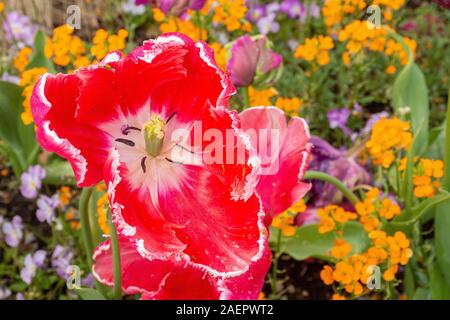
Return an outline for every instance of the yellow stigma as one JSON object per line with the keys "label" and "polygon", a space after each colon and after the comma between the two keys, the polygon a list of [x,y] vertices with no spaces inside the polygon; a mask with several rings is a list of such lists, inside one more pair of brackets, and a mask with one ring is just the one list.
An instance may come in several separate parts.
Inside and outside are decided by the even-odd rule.
{"label": "yellow stigma", "polygon": [[143,129],[144,136],[145,142],[145,147],[148,154],[155,157],[160,153],[162,147],[163,141],[165,134],[164,130],[165,126],[165,121],[161,119],[158,115],[153,115],[148,122],[144,124]]}

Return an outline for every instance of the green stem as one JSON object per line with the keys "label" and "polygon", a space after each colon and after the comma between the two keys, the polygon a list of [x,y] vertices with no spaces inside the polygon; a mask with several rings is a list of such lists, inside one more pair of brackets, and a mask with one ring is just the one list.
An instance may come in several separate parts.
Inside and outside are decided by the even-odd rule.
{"label": "green stem", "polygon": [[273,257],[272,281],[272,295],[275,300],[277,297],[277,286],[278,262],[280,249],[281,237],[282,232],[280,228],[278,231],[277,237],[277,241],[275,251]]}
{"label": "green stem", "polygon": [[443,187],[449,191],[450,191],[450,88],[449,86],[448,101],[447,111],[446,124],[445,140],[444,169],[445,174],[444,176],[443,183]]}
{"label": "green stem", "polygon": [[89,200],[93,192],[93,188],[83,188],[81,194],[79,204],[79,208],[81,228],[88,263],[90,269],[92,265],[93,244],[90,225],[89,212]]}
{"label": "green stem", "polygon": [[40,151],[40,145],[36,143],[32,151],[29,155],[27,159],[27,163],[28,165],[32,165],[36,163],[37,161],[38,156]]}
{"label": "green stem", "polygon": [[112,249],[113,258],[114,272],[114,300],[122,300],[122,286],[121,271],[120,250],[118,241],[118,237],[115,226],[111,219],[108,219],[109,223],[110,231],[110,237]]}
{"label": "green stem", "polygon": [[249,108],[250,106],[250,102],[249,91],[248,87],[242,87],[241,90],[241,92],[243,100],[244,105],[243,108]]}
{"label": "green stem", "polygon": [[313,171],[307,171],[304,178],[307,180],[318,180],[330,183],[336,187],[352,204],[355,204],[360,201],[358,197],[342,182],[336,178],[323,172]]}

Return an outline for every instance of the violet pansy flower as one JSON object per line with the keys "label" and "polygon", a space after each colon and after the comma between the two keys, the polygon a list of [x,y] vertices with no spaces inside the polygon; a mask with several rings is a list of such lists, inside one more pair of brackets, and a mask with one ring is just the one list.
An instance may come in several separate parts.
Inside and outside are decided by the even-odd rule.
{"label": "violet pansy flower", "polygon": [[23,228],[24,228],[21,217],[19,216],[15,216],[12,220],[11,222],[4,222],[2,226],[2,230],[5,238],[5,241],[9,247],[17,247],[19,244],[23,237]]}
{"label": "violet pansy flower", "polygon": [[21,180],[20,191],[23,197],[28,199],[32,199],[36,198],[40,189],[42,185],[42,181],[46,175],[45,170],[41,166],[37,165],[33,166],[30,166],[26,172],[21,175]]}
{"label": "violet pansy flower", "polygon": [[58,194],[53,195],[55,196],[50,197],[43,195],[41,195],[37,202],[38,208],[36,212],[36,216],[39,221],[42,222],[46,222],[50,225],[55,216],[55,210],[59,203],[59,198]]}
{"label": "violet pansy flower", "polygon": [[43,267],[45,263],[46,253],[44,250],[39,250],[32,254],[28,254],[25,258],[24,262],[24,266],[21,271],[20,275],[23,281],[29,285],[30,285],[32,281],[35,276],[38,269]]}

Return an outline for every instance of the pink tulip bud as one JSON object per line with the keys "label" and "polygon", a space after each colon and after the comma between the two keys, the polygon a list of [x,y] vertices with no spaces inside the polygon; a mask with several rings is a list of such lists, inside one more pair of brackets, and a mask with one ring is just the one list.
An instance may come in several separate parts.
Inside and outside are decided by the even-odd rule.
{"label": "pink tulip bud", "polygon": [[268,85],[276,81],[281,74],[282,56],[271,50],[271,44],[265,36],[250,37],[249,35],[243,35],[231,44],[231,50],[230,48],[231,57],[229,60],[227,68],[231,75],[232,84],[238,87],[245,87],[251,84],[262,85]]}

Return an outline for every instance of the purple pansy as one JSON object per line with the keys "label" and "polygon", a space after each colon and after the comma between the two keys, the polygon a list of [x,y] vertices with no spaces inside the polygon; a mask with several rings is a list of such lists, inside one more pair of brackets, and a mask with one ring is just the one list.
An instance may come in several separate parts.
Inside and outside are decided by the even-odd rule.
{"label": "purple pansy", "polygon": [[141,15],[145,13],[145,7],[141,5],[137,5],[134,0],[128,0],[122,4],[122,10],[126,13],[128,13],[132,15]]}
{"label": "purple pansy", "polygon": [[24,262],[24,266],[21,271],[20,275],[23,281],[29,285],[30,285],[32,281],[36,274],[38,268],[42,268],[43,267],[45,263],[46,253],[44,250],[39,250],[34,253],[34,254],[29,253],[31,254],[26,255]]}
{"label": "purple pansy", "polygon": [[11,290],[8,288],[4,286],[0,286],[0,300],[4,300],[10,297],[11,295]]}
{"label": "purple pansy", "polygon": [[350,137],[352,137],[353,133],[347,126],[348,119],[351,114],[351,111],[345,108],[340,108],[342,109],[334,109],[330,110],[327,114],[327,116],[329,123],[330,128],[334,129],[336,128],[340,128],[344,133]]}
{"label": "purple pansy", "polygon": [[39,164],[34,166],[30,166],[26,172],[21,175],[21,180],[20,191],[23,197],[29,199],[33,199],[37,196],[40,189],[42,185],[42,181],[46,175],[45,171]]}
{"label": "purple pansy", "polygon": [[11,222],[4,222],[2,226],[2,230],[5,238],[5,242],[11,247],[17,247],[22,239],[23,237],[23,228],[24,228],[21,217],[19,216],[14,216]]}
{"label": "purple pansy", "polygon": [[[371,180],[370,174],[355,159],[357,152],[350,152],[347,150],[339,150],[334,148],[327,142],[319,137],[313,136],[310,141],[314,146],[312,153],[312,158],[309,165],[309,169],[313,170],[325,172],[337,178],[341,181],[349,188],[353,188],[358,185],[365,184],[370,184]],[[329,204],[336,204],[341,203],[344,199],[342,193],[337,190],[334,186],[328,183],[319,182],[315,182],[311,191],[311,199],[307,206],[319,208]]]}
{"label": "purple pansy", "polygon": [[301,0],[283,0],[280,5],[280,11],[284,13],[290,18],[292,19],[299,18],[302,13],[304,12],[304,8],[300,1]]}
{"label": "purple pansy", "polygon": [[365,127],[362,129],[362,133],[367,134],[371,132],[373,125],[377,122],[382,118],[385,117],[385,118],[389,117],[389,113],[388,113],[384,111],[383,112],[372,114],[369,119],[366,123]]}
{"label": "purple pansy", "polygon": [[232,45],[230,50],[231,56],[226,69],[230,72],[232,84],[239,87],[244,87],[249,85],[258,80],[256,77],[261,78],[280,67],[282,60],[282,56],[271,50],[270,45],[266,37],[261,36],[252,38],[248,35],[245,35],[238,38]]}
{"label": "purple pansy", "polygon": [[179,16],[185,13],[188,9],[194,10],[198,10],[202,9],[206,2],[206,0],[156,0],[150,1],[140,0],[136,0],[135,3],[137,5],[145,5],[151,3],[154,7],[158,8],[165,14],[169,13],[176,16]]}
{"label": "purple pansy", "polygon": [[68,271],[68,269],[70,265],[70,261],[73,257],[73,253],[69,250],[61,245],[57,245],[54,250],[51,257],[52,263],[51,261],[52,268],[54,268],[57,274],[62,278],[66,280],[67,280],[68,276],[69,276]]}
{"label": "purple pansy", "polygon": [[270,33],[275,33],[279,31],[280,30],[280,26],[278,22],[276,20],[276,14],[274,13],[270,13],[265,16],[261,17],[256,23],[261,34],[266,35]]}
{"label": "purple pansy", "polygon": [[35,35],[37,30],[37,26],[32,23],[29,17],[17,11],[10,11],[6,16],[3,23],[3,27],[5,31],[5,36],[8,41],[17,43],[20,47],[25,46],[29,46],[33,45]]}
{"label": "purple pansy", "polygon": [[41,195],[38,200],[37,203],[38,208],[36,212],[36,216],[39,221],[42,222],[46,222],[50,225],[55,216],[55,210],[59,203],[59,198],[58,194],[56,194],[51,197],[49,197],[45,195]]}
{"label": "purple pansy", "polygon": [[4,72],[0,80],[5,82],[9,82],[14,84],[18,84],[19,82],[19,77],[15,76],[12,75],[7,72]]}

